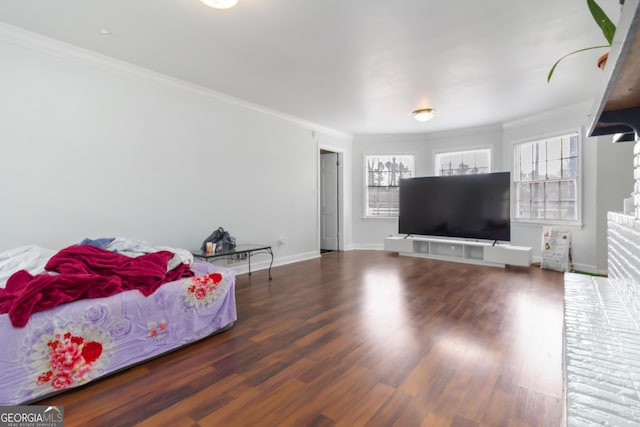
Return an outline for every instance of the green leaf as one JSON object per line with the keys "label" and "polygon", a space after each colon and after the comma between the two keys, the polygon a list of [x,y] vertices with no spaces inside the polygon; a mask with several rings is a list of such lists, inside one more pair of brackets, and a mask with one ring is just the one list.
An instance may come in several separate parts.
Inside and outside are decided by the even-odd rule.
{"label": "green leaf", "polygon": [[563,56],[555,62],[550,71],[548,75],[547,82],[550,82],[550,80],[558,64],[565,58],[574,54],[585,51],[600,48],[607,48],[611,46],[609,45],[599,45],[601,46],[596,46],[580,49],[567,54]]}
{"label": "green leaf", "polygon": [[613,39],[616,29],[616,27],[608,17],[599,5],[593,0],[587,0],[588,7],[594,19],[601,30],[605,38],[611,46]]}

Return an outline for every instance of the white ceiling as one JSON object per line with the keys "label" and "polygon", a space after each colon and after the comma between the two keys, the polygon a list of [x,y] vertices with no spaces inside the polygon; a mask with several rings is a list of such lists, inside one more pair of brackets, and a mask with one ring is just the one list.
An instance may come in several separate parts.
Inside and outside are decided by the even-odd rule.
{"label": "white ceiling", "polygon": [[[604,42],[583,0],[469,0],[447,1],[423,0],[240,0],[235,9],[214,10],[195,0],[0,0],[0,21],[168,75],[320,125],[353,134],[424,133],[507,122],[536,113],[592,99],[601,82],[603,73],[594,64],[603,51],[597,50],[578,54],[562,62],[550,84],[545,81],[549,68],[563,53]],[[412,119],[411,110],[428,107],[437,109],[435,119],[421,124]],[[602,5],[616,23],[619,13],[618,0],[601,0]],[[110,37],[101,36],[103,28],[112,33]]]}

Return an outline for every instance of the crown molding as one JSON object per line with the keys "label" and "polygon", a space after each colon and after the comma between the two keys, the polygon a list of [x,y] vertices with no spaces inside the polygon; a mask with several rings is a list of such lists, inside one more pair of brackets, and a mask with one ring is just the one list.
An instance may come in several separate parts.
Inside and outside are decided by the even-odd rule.
{"label": "crown molding", "polygon": [[540,113],[506,122],[502,124],[503,129],[508,129],[515,128],[548,120],[556,119],[556,118],[567,115],[578,116],[582,116],[585,121],[589,117],[589,113],[592,105],[592,100],[586,100],[581,102],[573,104]]}
{"label": "crown molding", "polygon": [[231,104],[235,106],[263,114],[292,123],[302,128],[325,134],[329,136],[346,139],[352,139],[354,135],[321,125],[257,104],[252,103],[241,99],[142,67],[64,42],[41,35],[0,21],[0,41],[64,59],[118,72],[131,75],[190,92],[200,96],[204,95],[213,99]]}
{"label": "crown molding", "polygon": [[481,133],[498,132],[502,132],[502,125],[498,124],[491,124],[479,126],[446,130],[434,132],[422,133],[406,133],[384,134],[355,134],[353,139],[358,141],[375,142],[398,141],[407,142],[429,142],[435,140],[459,137],[471,135],[476,136]]}

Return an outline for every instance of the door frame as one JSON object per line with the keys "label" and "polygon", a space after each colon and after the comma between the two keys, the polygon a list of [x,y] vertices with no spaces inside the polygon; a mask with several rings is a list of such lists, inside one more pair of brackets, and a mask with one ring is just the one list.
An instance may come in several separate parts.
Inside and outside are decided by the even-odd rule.
{"label": "door frame", "polygon": [[322,185],[321,168],[321,150],[337,153],[338,161],[338,195],[338,210],[337,214],[338,222],[338,251],[345,251],[344,214],[344,208],[345,204],[344,197],[344,149],[337,147],[319,143],[317,149],[317,234],[317,251],[321,252],[321,229],[322,225],[321,198]]}

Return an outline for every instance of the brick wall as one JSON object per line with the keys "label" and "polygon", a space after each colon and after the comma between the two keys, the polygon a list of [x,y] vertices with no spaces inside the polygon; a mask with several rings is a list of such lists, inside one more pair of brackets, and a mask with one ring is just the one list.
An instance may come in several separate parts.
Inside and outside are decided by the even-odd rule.
{"label": "brick wall", "polygon": [[640,425],[640,391],[638,387],[640,383],[640,330],[636,327],[620,295],[610,284],[610,280],[572,273],[565,273],[564,351],[564,370],[566,405],[566,427],[597,426],[601,425],[621,427]]}
{"label": "brick wall", "polygon": [[640,140],[634,146],[634,176],[635,180],[634,193],[635,215],[626,215],[619,213],[609,212],[607,229],[608,239],[608,270],[611,284],[615,287],[625,302],[637,324],[640,324]]}
{"label": "brick wall", "polygon": [[588,425],[640,426],[640,142],[636,142],[634,149],[634,212],[630,214],[609,212],[607,218],[608,269],[609,279],[569,273],[565,275],[564,350],[565,409],[566,413],[565,423],[567,427],[580,427]]}
{"label": "brick wall", "polygon": [[634,167],[634,176],[635,182],[634,189],[635,197],[634,195],[635,215],[635,219],[640,219],[640,141],[636,141],[634,148],[634,159],[633,163]]}
{"label": "brick wall", "polygon": [[611,285],[615,287],[631,312],[637,323],[640,323],[640,221],[632,216],[618,213],[608,212],[608,271]]}

